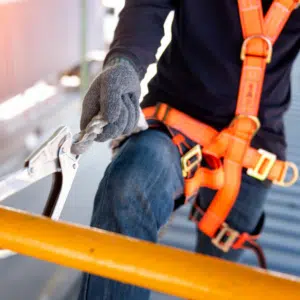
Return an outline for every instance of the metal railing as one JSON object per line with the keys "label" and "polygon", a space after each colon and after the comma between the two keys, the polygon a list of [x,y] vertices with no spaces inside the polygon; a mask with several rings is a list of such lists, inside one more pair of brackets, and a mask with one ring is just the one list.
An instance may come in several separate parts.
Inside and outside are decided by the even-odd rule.
{"label": "metal railing", "polygon": [[300,299],[300,281],[289,276],[279,275],[210,257],[143,241],[100,230],[68,223],[34,215],[1,206],[0,211],[0,246],[9,249],[18,253],[86,272],[176,296],[191,299],[262,299],[266,296],[270,299]]}

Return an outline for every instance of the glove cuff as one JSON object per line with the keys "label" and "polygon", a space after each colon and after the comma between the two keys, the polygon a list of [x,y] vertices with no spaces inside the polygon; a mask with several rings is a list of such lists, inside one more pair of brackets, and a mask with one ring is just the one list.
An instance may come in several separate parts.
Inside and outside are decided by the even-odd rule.
{"label": "glove cuff", "polygon": [[110,67],[117,65],[115,64],[120,64],[132,67],[136,70],[135,66],[134,65],[130,60],[125,57],[119,56],[115,57],[114,57],[105,62],[105,64],[103,66],[103,70],[105,70]]}
{"label": "glove cuff", "polygon": [[145,72],[144,68],[140,67],[136,64],[134,59],[133,59],[129,56],[119,53],[115,53],[108,55],[105,59],[103,65],[103,70],[107,69],[109,67],[113,66],[117,64],[122,64],[130,67],[134,69],[138,76],[140,81],[142,81],[143,77],[144,77],[146,72]]}

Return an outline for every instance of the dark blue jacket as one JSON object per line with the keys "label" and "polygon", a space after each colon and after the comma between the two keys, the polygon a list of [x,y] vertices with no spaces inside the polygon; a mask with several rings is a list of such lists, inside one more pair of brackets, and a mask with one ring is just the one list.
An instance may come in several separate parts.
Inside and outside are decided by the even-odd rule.
{"label": "dark blue jacket", "polygon": [[[242,63],[240,59],[240,51],[243,40],[238,10],[237,0],[127,0],[124,8],[120,15],[120,19],[108,57],[116,55],[125,55],[134,62],[142,75],[149,64],[155,62],[155,55],[163,34],[163,24],[169,12],[175,9],[175,16],[172,28],[172,41],[158,62],[158,72],[149,85],[149,93],[143,101],[142,106],[152,105],[159,101],[168,103],[172,106],[186,113],[219,129],[228,125],[234,117]],[[286,144],[284,134],[283,115],[289,105],[291,93],[290,78],[292,65],[300,49],[300,9],[296,9],[293,13],[276,44],[275,42],[272,63],[268,65],[259,114],[262,127],[253,141],[253,146],[260,147],[273,152],[283,159],[285,155]],[[264,13],[269,7],[273,0],[263,0]]]}

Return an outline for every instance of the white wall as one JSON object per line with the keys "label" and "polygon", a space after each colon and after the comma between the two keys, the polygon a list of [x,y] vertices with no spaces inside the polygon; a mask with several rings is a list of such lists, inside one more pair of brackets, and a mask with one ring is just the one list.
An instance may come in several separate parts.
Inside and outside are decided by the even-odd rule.
{"label": "white wall", "polygon": [[[70,0],[28,0],[8,1],[1,0],[0,7],[0,94],[0,102],[21,92],[33,85],[35,82],[47,76],[51,73],[57,73],[71,67],[74,63],[78,63],[80,59],[80,24],[81,20],[80,5],[80,1]],[[87,0],[88,6],[88,27],[87,29],[88,49],[103,48],[103,24],[102,9],[100,0]]]}

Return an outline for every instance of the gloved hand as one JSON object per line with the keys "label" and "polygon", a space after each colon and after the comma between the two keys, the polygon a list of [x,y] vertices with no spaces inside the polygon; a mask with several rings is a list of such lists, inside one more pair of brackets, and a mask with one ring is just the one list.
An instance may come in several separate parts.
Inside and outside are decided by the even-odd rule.
{"label": "gloved hand", "polygon": [[141,92],[139,76],[131,63],[125,59],[121,58],[115,58],[106,64],[102,72],[92,83],[84,99],[80,124],[81,130],[84,130],[93,117],[100,113],[103,119],[108,122],[101,134],[97,135],[96,141],[101,142],[116,138],[122,135],[130,134],[135,128],[139,119],[140,110],[139,101]]}

